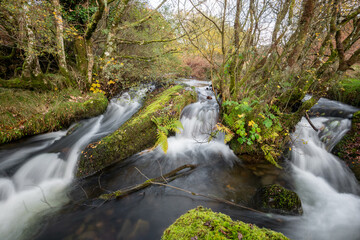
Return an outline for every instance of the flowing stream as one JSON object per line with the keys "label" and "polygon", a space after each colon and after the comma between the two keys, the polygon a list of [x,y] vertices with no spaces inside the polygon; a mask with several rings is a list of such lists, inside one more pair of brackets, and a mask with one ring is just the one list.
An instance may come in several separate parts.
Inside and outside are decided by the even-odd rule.
{"label": "flowing stream", "polygon": [[112,99],[106,111],[103,115],[88,120],[84,120],[72,126],[66,131],[60,131],[41,135],[33,137],[21,143],[6,145],[6,149],[0,151],[0,239],[14,239],[27,238],[27,229],[42,215],[56,209],[69,201],[69,199],[65,193],[68,186],[72,181],[74,176],[74,169],[76,165],[78,157],[81,151],[87,144],[104,136],[114,131],[137,111],[141,106],[141,102],[146,93],[149,89],[145,88],[134,92],[124,93],[121,97]]}
{"label": "flowing stream", "polygon": [[[182,81],[191,86],[195,86],[198,93],[198,101],[185,107],[181,115],[181,121],[184,128],[180,133],[168,138],[168,150],[166,155],[160,148],[150,151],[144,151],[133,156],[92,177],[80,180],[73,179],[74,169],[79,153],[90,142],[111,133],[139,109],[141,100],[147,90],[145,89],[135,94],[125,94],[121,97],[112,101],[104,115],[84,121],[72,126],[69,130],[46,134],[31,138],[25,142],[6,146],[6,149],[0,150],[0,239],[110,239],[159,239],[165,229],[177,218],[191,208],[202,205],[227,214],[233,218],[252,223],[279,231],[294,239],[360,239],[360,211],[359,184],[343,162],[329,152],[351,127],[350,116],[358,109],[322,98],[312,112],[319,112],[320,117],[312,118],[313,123],[324,130],[317,134],[304,118],[297,126],[296,131],[292,134],[293,144],[285,173],[267,164],[244,166],[224,142],[221,133],[211,141],[207,141],[218,119],[218,107],[208,82],[192,80]],[[276,183],[291,187],[298,193],[302,201],[304,212],[302,216],[284,216],[256,213],[206,198],[188,194],[185,190],[225,199],[240,204],[249,206],[257,188],[261,186]],[[161,186],[152,186],[123,198],[107,202],[96,198],[100,194],[131,186],[161,175],[185,164],[197,164],[196,168],[184,176],[168,183],[178,189]]]}

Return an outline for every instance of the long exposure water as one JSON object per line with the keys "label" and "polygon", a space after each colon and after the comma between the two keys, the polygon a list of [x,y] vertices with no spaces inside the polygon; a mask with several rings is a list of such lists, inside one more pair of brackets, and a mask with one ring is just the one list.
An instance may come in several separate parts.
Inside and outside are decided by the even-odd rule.
{"label": "long exposure water", "polygon": [[[38,136],[0,151],[0,167],[1,171],[0,188],[0,239],[101,239],[159,239],[166,227],[187,210],[202,205],[227,214],[236,219],[266,227],[279,231],[294,239],[360,239],[360,213],[359,184],[353,175],[342,161],[329,152],[351,127],[350,115],[358,109],[340,103],[323,99],[313,108],[322,117],[314,117],[310,120],[323,131],[316,133],[305,119],[298,124],[292,138],[291,156],[285,164],[285,177],[277,168],[263,164],[248,166],[244,165],[223,142],[223,138],[221,134],[211,141],[207,141],[218,119],[218,106],[208,82],[192,80],[182,81],[191,86],[195,86],[198,93],[198,101],[186,107],[181,114],[181,121],[184,128],[180,133],[168,138],[168,150],[166,155],[159,147],[152,151],[146,150],[131,157],[94,176],[84,179],[73,179],[73,173],[79,153],[87,144],[104,136],[115,130],[135,112],[139,109],[141,100],[147,90],[143,90],[137,94],[126,94],[118,99],[114,99],[104,115],[80,122],[68,130]],[[206,198],[192,195],[180,190],[162,186],[151,186],[121,199],[105,201],[96,198],[101,194],[131,186],[145,181],[150,178],[159,176],[185,164],[196,164],[197,168],[183,176],[172,181],[169,185],[186,190],[225,199],[248,207],[257,188],[263,185],[278,183],[292,187],[302,199],[304,215],[287,217],[271,214],[262,214],[249,211]]]}
{"label": "long exposure water", "polygon": [[79,155],[81,151],[87,144],[104,136],[114,131],[137,111],[141,106],[141,100],[149,89],[145,88],[135,92],[124,93],[120,98],[114,98],[110,103],[106,111],[103,115],[88,120],[84,120],[72,126],[66,131],[60,131],[41,135],[31,138],[24,142],[10,146],[0,152],[0,239],[17,239],[29,237],[26,230],[44,214],[50,211],[55,211],[56,209],[69,201],[69,199],[65,193],[68,186],[72,181],[74,176],[74,170]]}

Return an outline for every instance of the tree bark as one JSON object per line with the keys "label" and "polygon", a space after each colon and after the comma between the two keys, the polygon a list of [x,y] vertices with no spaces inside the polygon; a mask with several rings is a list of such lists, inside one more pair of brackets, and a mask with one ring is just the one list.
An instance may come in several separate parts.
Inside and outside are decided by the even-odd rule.
{"label": "tree bark", "polygon": [[103,15],[105,8],[105,4],[104,0],[97,0],[98,4],[98,6],[97,10],[93,15],[91,21],[88,25],[84,35],[87,54],[88,65],[87,66],[87,80],[89,84],[92,82],[92,75],[94,63],[94,56],[92,46],[93,48],[91,39],[95,31],[97,26]]}
{"label": "tree bark", "polygon": [[54,14],[56,26],[56,35],[57,53],[60,71],[65,73],[65,74],[69,73],[67,68],[65,51],[64,42],[64,30],[63,19],[61,15],[61,7],[59,1],[60,0],[52,0],[54,7]]}
{"label": "tree bark", "polygon": [[31,20],[28,14],[29,10],[28,4],[24,3],[23,6],[24,13],[23,14],[24,21],[26,33],[27,35],[27,43],[26,52],[25,50],[26,57],[23,66],[22,78],[23,77],[27,78],[32,76],[30,75],[38,76],[41,72],[41,70],[35,47],[35,42],[36,40],[35,35],[31,27]]}
{"label": "tree bark", "polygon": [[315,4],[314,0],[305,0],[303,4],[302,16],[301,16],[298,29],[297,30],[297,36],[295,40],[296,41],[295,45],[289,55],[287,61],[289,67],[291,67],[296,63],[301,52],[302,47],[304,46],[307,34],[309,30],[310,24],[312,20],[314,14],[314,10]]}

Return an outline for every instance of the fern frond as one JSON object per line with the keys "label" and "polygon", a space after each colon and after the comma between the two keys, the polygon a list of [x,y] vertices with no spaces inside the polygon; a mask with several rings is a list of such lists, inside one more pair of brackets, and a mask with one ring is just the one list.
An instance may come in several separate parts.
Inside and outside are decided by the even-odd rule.
{"label": "fern frond", "polygon": [[262,151],[264,152],[265,158],[268,161],[272,164],[281,169],[283,168],[279,165],[278,164],[274,157],[276,157],[276,155],[274,151],[275,151],[274,148],[266,144],[265,144],[261,146]]}
{"label": "fern frond", "polygon": [[157,136],[157,140],[155,144],[155,146],[159,146],[160,144],[160,146],[164,152],[165,153],[167,152],[168,148],[167,133],[166,135],[163,131],[159,130],[158,129]]}
{"label": "fern frond", "polygon": [[226,143],[230,141],[234,137],[234,133],[228,128],[224,125],[220,123],[217,123],[216,126],[217,130],[225,133],[224,143]]}
{"label": "fern frond", "polygon": [[184,129],[182,124],[180,120],[173,120],[169,126],[168,125],[169,130],[177,133],[180,133],[180,129]]}

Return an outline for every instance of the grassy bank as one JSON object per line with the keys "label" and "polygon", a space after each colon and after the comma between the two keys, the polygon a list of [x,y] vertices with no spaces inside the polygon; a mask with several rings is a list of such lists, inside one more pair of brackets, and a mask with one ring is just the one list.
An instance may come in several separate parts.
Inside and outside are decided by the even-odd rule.
{"label": "grassy bank", "polygon": [[38,92],[26,90],[0,88],[0,144],[9,142],[24,137],[57,130],[67,127],[73,122],[81,119],[95,116],[100,114],[105,111],[108,102],[106,98],[103,94],[84,94],[77,90],[66,89],[59,91]]}

